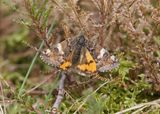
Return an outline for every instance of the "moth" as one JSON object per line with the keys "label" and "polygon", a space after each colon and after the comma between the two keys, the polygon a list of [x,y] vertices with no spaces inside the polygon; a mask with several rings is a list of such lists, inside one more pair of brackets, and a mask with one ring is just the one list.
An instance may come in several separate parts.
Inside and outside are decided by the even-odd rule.
{"label": "moth", "polygon": [[92,75],[101,72],[106,72],[115,68],[118,66],[118,61],[115,57],[115,56],[109,54],[109,52],[104,48],[99,45],[98,44],[91,41],[83,34],[79,34],[81,35],[78,35],[73,38],[69,38],[61,42],[56,44],[49,49],[44,50],[41,54],[40,57],[42,60],[43,61],[49,65],[53,66],[61,70],[66,71],[70,71],[81,74],[86,75],[87,73],[87,75],[91,74]]}

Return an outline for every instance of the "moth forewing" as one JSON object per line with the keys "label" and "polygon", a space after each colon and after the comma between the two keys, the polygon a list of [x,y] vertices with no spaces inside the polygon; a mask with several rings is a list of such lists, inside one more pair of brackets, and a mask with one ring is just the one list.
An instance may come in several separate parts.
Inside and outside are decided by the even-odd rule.
{"label": "moth forewing", "polygon": [[64,40],[62,43],[58,43],[52,46],[51,45],[51,49],[47,49],[43,51],[43,52],[40,56],[40,57],[42,60],[43,61],[49,65],[52,66],[59,67],[62,62],[63,64],[64,60],[64,53],[65,55],[64,49],[66,46],[66,44]]}

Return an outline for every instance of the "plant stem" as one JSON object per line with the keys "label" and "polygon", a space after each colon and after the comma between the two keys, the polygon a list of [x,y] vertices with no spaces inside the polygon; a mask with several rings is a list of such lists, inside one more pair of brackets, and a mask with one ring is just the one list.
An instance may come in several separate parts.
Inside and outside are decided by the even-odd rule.
{"label": "plant stem", "polygon": [[[32,61],[28,70],[26,74],[23,82],[20,89],[18,94],[18,98],[20,98],[21,94],[22,96],[24,86],[27,80],[30,73],[37,58],[39,54],[39,52],[36,52],[36,53]],[[44,44],[44,42],[43,40],[39,47],[39,50],[41,50]]]}

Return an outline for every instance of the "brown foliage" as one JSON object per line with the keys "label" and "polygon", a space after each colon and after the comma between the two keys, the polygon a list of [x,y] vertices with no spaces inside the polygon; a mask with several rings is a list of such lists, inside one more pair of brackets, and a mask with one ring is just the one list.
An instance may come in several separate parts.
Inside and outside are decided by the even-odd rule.
{"label": "brown foliage", "polygon": [[[52,3],[56,4],[57,6],[54,11],[57,11],[57,9],[61,12],[61,16],[66,18],[61,18],[60,22],[62,26],[61,27],[67,35],[67,36],[71,36],[76,34],[80,31],[85,31],[86,34],[91,38],[98,35],[98,43],[102,46],[106,47],[113,51],[118,50],[124,52],[124,57],[136,63],[136,66],[131,75],[135,76],[134,79],[139,74],[144,73],[147,81],[153,84],[153,90],[160,92],[160,60],[158,54],[160,47],[155,41],[155,39],[158,39],[158,35],[160,35],[159,28],[160,21],[160,17],[159,8],[153,7],[152,3],[148,0],[126,0],[128,1],[120,0],[89,0],[91,1],[85,0],[79,0],[77,1],[69,0],[65,2],[59,2],[55,0],[52,0]],[[69,35],[70,32],[73,35]],[[66,29],[62,28],[66,27]]]}
{"label": "brown foliage", "polygon": [[[98,38],[98,43],[103,46],[109,49],[109,50],[123,52],[124,57],[122,57],[137,63],[135,68],[130,75],[135,79],[138,74],[144,73],[147,81],[153,84],[153,90],[160,92],[160,61],[158,53],[160,49],[160,45],[155,41],[159,39],[160,31],[160,11],[158,1],[157,3],[157,7],[154,7],[150,0],[67,0],[62,2],[57,0],[51,0],[48,6],[52,6],[52,12],[50,17],[54,17],[58,24],[56,28],[53,32],[51,40],[54,40],[51,42],[57,42],[56,39],[62,39],[58,41],[58,42],[66,38],[76,35],[81,31],[85,31],[89,38],[94,38],[94,37]],[[38,36],[43,39],[45,37],[47,30],[42,30],[39,23],[36,22],[34,18],[29,12],[31,12],[30,5],[26,3],[26,7],[27,11],[33,22],[32,29],[36,31]],[[12,22],[8,23],[7,19],[15,18],[11,16],[5,19],[1,25],[0,30],[4,31],[3,34],[8,34],[10,30],[14,30],[14,25],[13,27],[9,27]]]}

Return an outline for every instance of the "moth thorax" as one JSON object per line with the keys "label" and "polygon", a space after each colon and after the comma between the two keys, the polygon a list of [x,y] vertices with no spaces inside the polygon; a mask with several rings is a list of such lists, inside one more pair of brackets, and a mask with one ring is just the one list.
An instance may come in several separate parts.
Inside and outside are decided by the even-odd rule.
{"label": "moth thorax", "polygon": [[77,65],[77,63],[79,63],[81,55],[82,48],[85,47],[85,43],[86,41],[84,36],[82,35],[80,36],[79,37],[79,38],[75,46],[75,48],[73,54],[72,63],[73,65]]}
{"label": "moth thorax", "polygon": [[85,38],[82,34],[80,37],[79,35],[79,41],[78,39],[77,45],[81,46],[85,46]]}

